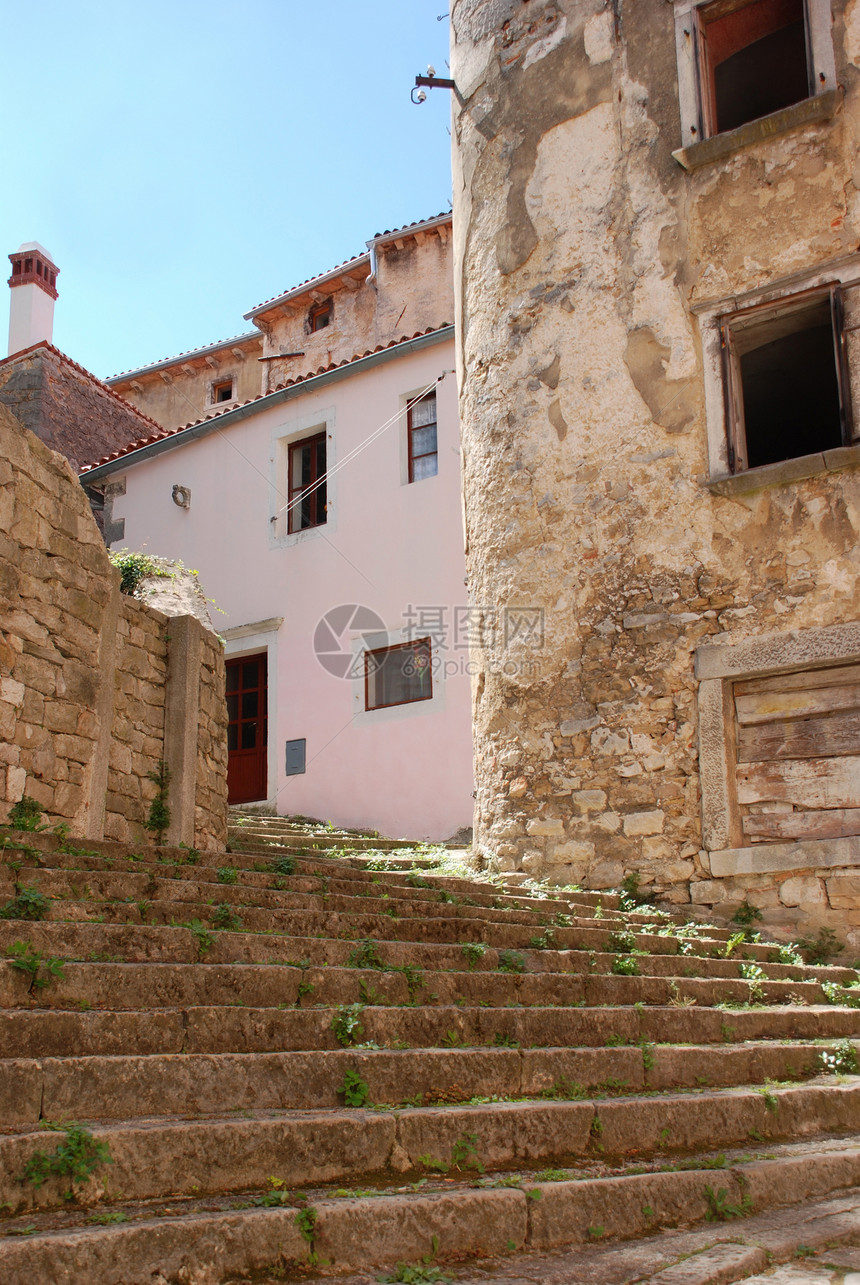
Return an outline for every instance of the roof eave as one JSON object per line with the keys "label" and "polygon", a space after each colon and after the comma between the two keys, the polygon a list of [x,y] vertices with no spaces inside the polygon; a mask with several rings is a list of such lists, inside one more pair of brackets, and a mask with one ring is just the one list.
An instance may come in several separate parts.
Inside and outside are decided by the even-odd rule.
{"label": "roof eave", "polygon": [[115,473],[207,435],[279,404],[390,361],[453,338],[455,329],[452,324],[388,347],[290,385],[222,414],[188,427],[82,472],[80,476],[82,482],[95,483]]}
{"label": "roof eave", "polygon": [[247,320],[253,320],[257,317],[290,303],[291,300],[300,298],[342,277],[351,275],[361,268],[370,264],[370,254],[361,255],[318,277],[313,278],[254,308],[242,317]]}
{"label": "roof eave", "polygon": [[155,373],[166,368],[191,361],[195,358],[205,356],[226,348],[234,347],[252,340],[262,341],[263,336],[259,330],[255,330],[166,358],[141,367],[121,372],[102,381],[109,386],[126,383],[140,376]]}

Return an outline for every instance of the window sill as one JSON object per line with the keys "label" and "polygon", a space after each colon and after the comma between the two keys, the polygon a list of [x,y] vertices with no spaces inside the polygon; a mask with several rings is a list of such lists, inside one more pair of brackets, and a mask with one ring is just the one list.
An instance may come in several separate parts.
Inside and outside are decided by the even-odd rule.
{"label": "window sill", "polygon": [[683,168],[690,171],[712,162],[725,158],[744,147],[807,124],[831,119],[835,114],[839,101],[839,91],[834,89],[809,98],[737,128],[700,141],[674,151],[673,156]]}
{"label": "window sill", "polygon": [[845,469],[860,467],[860,445],[853,445],[790,459],[752,469],[736,474],[718,475],[703,484],[714,494],[730,498],[759,491],[768,487],[788,484],[823,474],[839,472]]}

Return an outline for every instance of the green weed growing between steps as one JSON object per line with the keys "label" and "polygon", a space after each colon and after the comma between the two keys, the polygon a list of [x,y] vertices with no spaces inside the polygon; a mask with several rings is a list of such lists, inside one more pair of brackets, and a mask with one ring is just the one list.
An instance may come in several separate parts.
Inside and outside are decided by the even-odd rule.
{"label": "green weed growing between steps", "polygon": [[369,1087],[355,1070],[348,1069],[345,1074],[344,1083],[340,1091],[343,1095],[345,1106],[353,1108],[360,1108],[366,1106],[369,1100]]}
{"label": "green weed growing between steps", "polygon": [[822,1069],[829,1074],[838,1074],[855,1075],[860,1074],[860,1062],[856,1048],[848,1038],[839,1041],[831,1048],[822,1050],[820,1054]]}
{"label": "green weed growing between steps", "polygon": [[739,1203],[735,1204],[729,1202],[727,1188],[720,1188],[715,1192],[711,1185],[706,1185],[704,1190],[708,1208],[706,1215],[706,1221],[724,1221],[749,1216],[753,1211],[752,1198],[747,1194],[743,1195]]}
{"label": "green weed growing between steps", "polygon": [[49,957],[38,951],[33,950],[30,940],[25,941],[15,941],[9,949],[10,964],[12,968],[26,973],[29,977],[28,993],[45,988],[55,979],[64,979],[63,962],[59,957]]}
{"label": "green weed growing between steps", "polygon": [[50,898],[35,888],[16,884],[16,895],[0,909],[0,919],[39,921],[45,919],[48,913]]}
{"label": "green weed growing between steps", "polygon": [[75,1123],[61,1124],[45,1121],[42,1128],[65,1131],[65,1137],[52,1152],[37,1150],[30,1157],[22,1174],[18,1176],[17,1181],[30,1184],[38,1189],[51,1177],[68,1178],[72,1185],[64,1194],[67,1200],[74,1199],[74,1184],[84,1182],[98,1169],[113,1162],[107,1143],[97,1141],[91,1131]]}

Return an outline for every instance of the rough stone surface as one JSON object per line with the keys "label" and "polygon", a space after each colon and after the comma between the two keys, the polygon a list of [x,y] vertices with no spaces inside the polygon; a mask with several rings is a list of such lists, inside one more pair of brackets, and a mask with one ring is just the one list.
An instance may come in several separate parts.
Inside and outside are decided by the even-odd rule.
{"label": "rough stone surface", "polygon": [[[66,459],[52,451],[0,406],[0,582],[3,605],[0,609],[0,816],[26,793],[38,801],[51,821],[68,823],[73,834],[133,841],[142,837],[156,787],[150,777],[162,759],[171,757],[165,739],[165,696],[169,673],[180,657],[171,654],[168,616],[119,592],[119,573],[112,567],[85,497]],[[224,843],[226,835],[226,723],[224,661],[219,640],[195,621],[200,657],[195,677],[197,777],[192,804],[194,844],[205,849]]]}
{"label": "rough stone surface", "polygon": [[[725,798],[701,825],[700,754],[712,764],[725,750],[712,739],[699,746],[695,652],[706,641],[732,642],[852,621],[860,612],[860,485],[847,454],[743,494],[708,489],[713,454],[704,389],[720,359],[706,347],[696,309],[811,272],[855,253],[860,237],[860,205],[854,161],[860,124],[856,69],[845,41],[845,2],[834,2],[833,46],[844,101],[834,116],[763,137],[689,174],[671,156],[681,140],[673,7],[658,0],[604,6],[603,0],[532,0],[527,6],[464,0],[453,6],[455,265],[470,592],[489,623],[475,657],[476,845],[491,864],[505,842],[505,866],[566,880],[571,869],[555,864],[562,836],[545,819],[560,820],[566,842],[594,845],[575,873],[587,888],[637,869],[656,896],[732,909],[755,890],[773,896],[774,928],[789,934],[806,925],[830,926],[857,948],[860,931],[832,901],[778,898],[786,871],[714,881],[712,899],[696,883],[709,877],[708,842],[728,847]],[[810,889],[821,886],[814,873],[788,867]],[[636,819],[661,814],[659,830]],[[859,28],[852,6],[849,40]]]}

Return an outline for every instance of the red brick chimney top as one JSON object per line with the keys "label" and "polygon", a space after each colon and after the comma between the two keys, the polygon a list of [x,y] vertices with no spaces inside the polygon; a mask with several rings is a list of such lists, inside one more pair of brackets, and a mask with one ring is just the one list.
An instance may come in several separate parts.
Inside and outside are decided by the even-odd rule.
{"label": "red brick chimney top", "polygon": [[53,299],[57,299],[56,279],[60,271],[51,260],[44,248],[34,242],[23,245],[8,257],[12,265],[12,274],[8,280],[8,284],[11,288],[28,284],[34,284],[40,287]]}

